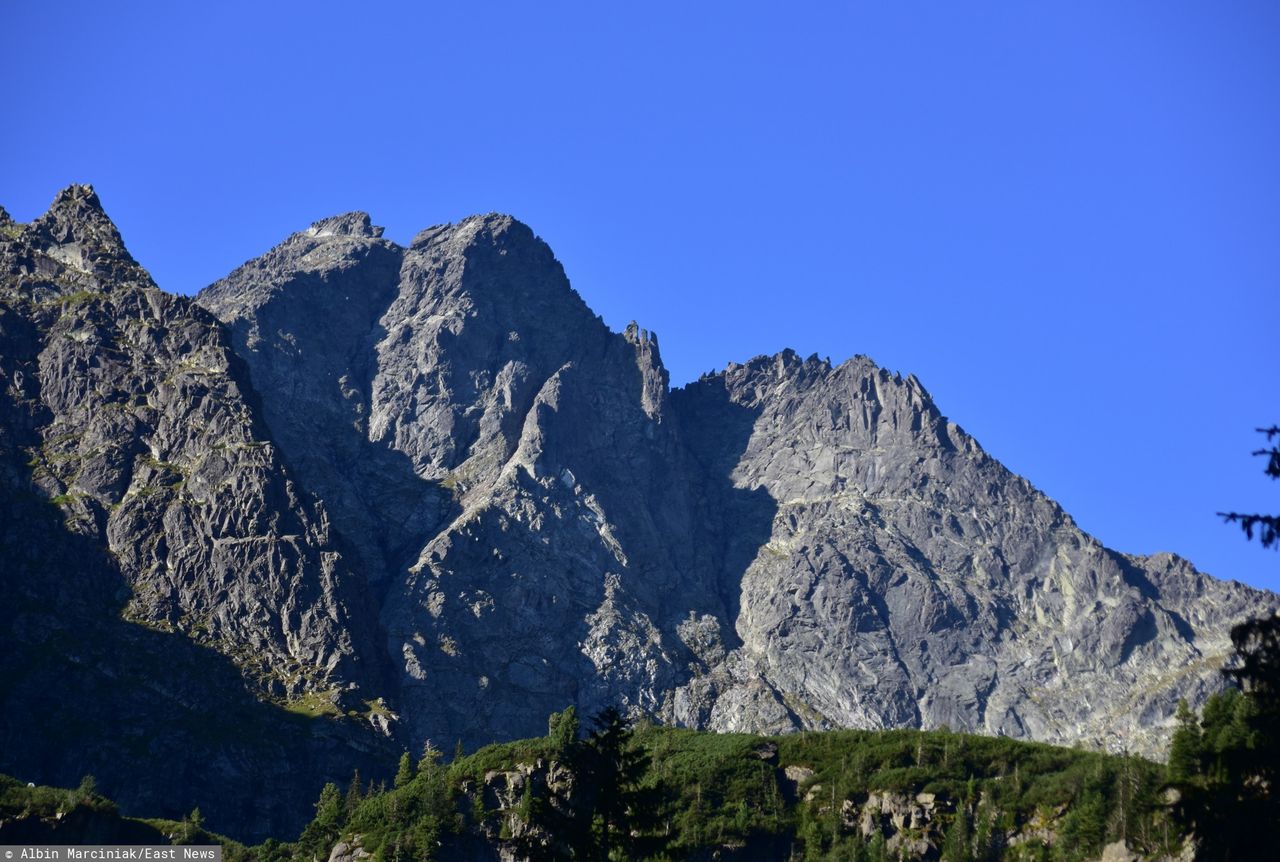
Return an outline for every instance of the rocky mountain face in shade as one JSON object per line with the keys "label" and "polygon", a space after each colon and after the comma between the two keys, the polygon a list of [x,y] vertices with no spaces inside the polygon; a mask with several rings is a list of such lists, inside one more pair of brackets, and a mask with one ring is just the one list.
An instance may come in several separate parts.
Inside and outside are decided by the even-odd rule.
{"label": "rocky mountain face in shade", "polygon": [[[923,387],[859,357],[837,366],[784,351],[670,390],[655,336],[635,327],[612,333],[572,289],[554,255],[524,224],[496,214],[427,229],[402,248],[359,212],[320,221],[190,299],[161,293],[133,260],[88,187],[72,187],[29,226],[0,215],[0,440],[5,458],[0,560],[8,613],[4,621],[4,756],[0,770],[55,781],[97,740],[116,740],[93,771],[117,799],[134,769],[150,769],[194,737],[183,764],[214,761],[222,777],[285,799],[272,814],[214,811],[199,783],[184,791],[160,782],[137,792],[199,805],[214,827],[246,836],[296,828],[323,778],[387,765],[385,752],[542,734],[549,713],[572,703],[588,714],[611,703],[667,723],[719,730],[926,726],[1161,753],[1179,697],[1196,703],[1217,687],[1232,623],[1276,610],[1276,595],[1207,577],[1176,556],[1131,557],[1104,548],[1049,499],[1003,467],[940,413]],[[19,746],[38,721],[24,703],[56,672],[71,698],[92,690],[170,743],[124,742],[69,706],[59,740]],[[239,714],[254,716],[252,739],[235,731]]]}
{"label": "rocky mountain face in shade", "polygon": [[[371,660],[382,640],[362,576],[344,557],[323,508],[296,485],[263,423],[246,369],[231,350],[224,326],[189,299],[163,293],[129,255],[89,187],[73,187],[60,194],[47,214],[25,226],[0,213],[0,702],[0,771],[73,787],[88,773],[125,805],[180,818],[198,804],[211,823],[232,824],[243,835],[263,835],[307,818],[321,784],[394,757],[380,664]],[[368,720],[318,721],[307,716],[349,712]]]}

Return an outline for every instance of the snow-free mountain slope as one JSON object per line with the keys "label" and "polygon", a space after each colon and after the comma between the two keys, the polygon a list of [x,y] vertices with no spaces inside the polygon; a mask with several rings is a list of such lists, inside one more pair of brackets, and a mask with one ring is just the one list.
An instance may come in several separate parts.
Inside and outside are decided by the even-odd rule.
{"label": "snow-free mountain slope", "polygon": [[1207,576],[1171,555],[1134,558],[1104,548],[1027,481],[1010,473],[942,414],[922,386],[859,357],[836,366],[784,350],[671,390],[655,336],[634,325],[612,333],[573,289],[550,249],[519,221],[493,213],[423,230],[406,248],[388,240],[363,212],[320,220],[190,299],[163,293],[131,257],[90,187],[70,187],[30,225],[0,215],[0,581],[6,612],[0,623],[0,771],[73,786],[86,771],[133,810],[180,816],[198,805],[212,827],[246,838],[299,829],[323,781],[383,774],[400,751],[542,735],[549,713],[575,703],[585,715],[611,704],[671,724],[721,730],[928,726],[1161,754],[1179,697],[1197,703],[1217,688],[1233,622],[1275,611],[1277,596]]}

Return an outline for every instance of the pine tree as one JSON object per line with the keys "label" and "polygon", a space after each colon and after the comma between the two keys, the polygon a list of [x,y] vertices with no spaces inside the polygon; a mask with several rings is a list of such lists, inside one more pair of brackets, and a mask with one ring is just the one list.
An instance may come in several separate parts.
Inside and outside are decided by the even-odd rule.
{"label": "pine tree", "polygon": [[994,839],[994,825],[995,815],[988,800],[984,796],[978,806],[975,818],[976,825],[973,856],[976,862],[992,862],[997,852]]}
{"label": "pine tree", "polygon": [[550,714],[548,722],[548,736],[557,752],[564,753],[578,740],[579,724],[575,707],[571,705],[560,712]]}
{"label": "pine tree", "polygon": [[76,804],[81,804],[89,802],[96,793],[96,780],[92,774],[83,777],[75,792],[74,797]]}
{"label": "pine tree", "polygon": [[343,799],[336,785],[331,782],[325,785],[316,804],[316,817],[305,828],[298,842],[299,846],[317,856],[327,853],[329,848],[337,838],[345,819],[343,815]]}
{"label": "pine tree", "polygon": [[619,710],[609,706],[594,719],[596,729],[588,740],[589,761],[596,792],[595,814],[599,829],[599,849],[601,859],[608,859],[615,842],[627,853],[631,840],[631,825],[642,818],[647,806],[637,805],[636,793],[647,764],[642,752],[630,746],[631,734],[629,723]]}
{"label": "pine tree", "polygon": [[398,768],[394,781],[394,788],[400,789],[412,781],[415,775],[414,765],[408,752],[406,751],[402,755],[399,761]]}
{"label": "pine tree", "polygon": [[1201,733],[1198,721],[1184,698],[1179,703],[1176,715],[1178,725],[1172,738],[1167,768],[1169,781],[1175,784],[1189,782],[1199,773],[1199,764],[1201,753]]}
{"label": "pine tree", "polygon": [[889,862],[889,855],[885,838],[882,833],[877,832],[873,837],[868,848],[868,852],[869,862]]}
{"label": "pine tree", "polygon": [[972,862],[972,857],[970,851],[970,831],[966,805],[962,802],[958,805],[955,818],[945,837],[942,854],[943,862]]}
{"label": "pine tree", "polygon": [[424,742],[422,755],[419,760],[417,771],[419,775],[424,775],[430,773],[438,767],[443,755],[441,751],[434,746],[430,739]]}
{"label": "pine tree", "polygon": [[1224,672],[1244,689],[1230,688],[1209,698],[1202,711],[1197,736],[1193,734],[1190,718],[1175,737],[1176,751],[1171,751],[1170,775],[1180,795],[1173,812],[1186,831],[1193,831],[1199,843],[1198,858],[1210,862],[1235,859],[1267,858],[1280,843],[1280,742],[1280,626],[1280,616],[1244,622],[1231,631],[1235,654]]}
{"label": "pine tree", "polygon": [[[1228,523],[1238,523],[1245,533],[1247,538],[1252,540],[1256,528],[1259,533],[1259,538],[1264,548],[1275,546],[1280,550],[1280,516],[1256,513],[1218,512]],[[1276,438],[1280,436],[1280,426],[1273,426],[1269,428],[1257,428],[1258,432],[1265,435],[1271,447],[1253,451],[1253,455],[1267,457],[1267,465],[1264,469],[1264,473],[1274,479],[1280,479],[1280,446],[1274,445]]]}
{"label": "pine tree", "polygon": [[345,816],[349,817],[356,809],[363,798],[362,785],[359,771],[357,768],[354,773],[346,794],[343,808]]}
{"label": "pine tree", "polygon": [[182,822],[179,839],[179,843],[184,844],[192,843],[201,833],[204,819],[198,807],[195,807]]}

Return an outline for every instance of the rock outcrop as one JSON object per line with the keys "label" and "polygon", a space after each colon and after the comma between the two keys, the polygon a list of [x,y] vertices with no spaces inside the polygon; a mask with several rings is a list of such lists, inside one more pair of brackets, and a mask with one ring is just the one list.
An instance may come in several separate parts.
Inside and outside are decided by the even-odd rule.
{"label": "rock outcrop", "polygon": [[[1179,697],[1197,702],[1217,687],[1232,623],[1275,611],[1277,596],[1205,576],[1176,556],[1130,557],[1102,547],[1051,500],[1005,469],[941,413],[921,384],[859,357],[837,366],[785,350],[671,390],[655,336],[633,325],[615,334],[581,301],[549,248],[514,218],[489,214],[427,229],[402,248],[359,212],[319,221],[190,299],[162,293],[126,251],[90,188],[71,187],[40,220],[19,226],[0,211],[0,439],[4,453],[3,578],[7,658],[31,650],[87,676],[73,686],[161,691],[147,726],[173,724],[168,709],[196,709],[211,673],[232,681],[218,694],[261,716],[279,775],[310,761],[302,809],[320,781],[397,746],[477,744],[544,733],[548,713],[574,703],[587,714],[611,704],[673,724],[721,730],[928,726],[1160,753]],[[23,710],[5,713],[5,770],[47,781],[61,779],[93,733],[67,728],[63,757],[15,754]],[[285,809],[243,828],[220,821],[200,792],[148,791],[199,803],[214,828],[251,835],[302,821]],[[37,691],[44,677],[6,658],[6,708]],[[226,776],[271,785],[260,755],[224,755]],[[337,718],[307,720],[315,745],[282,728],[300,712]],[[104,754],[105,788],[131,802]],[[167,673],[146,663],[171,651],[181,657]]]}
{"label": "rock outcrop", "polygon": [[[394,756],[379,686],[376,621],[360,576],[344,563],[322,508],[301,494],[264,429],[243,363],[231,352],[224,326],[189,299],[162,293],[128,254],[91,188],[75,186],[61,193],[47,214],[29,225],[0,224],[0,582],[4,598],[0,738],[5,771],[72,787],[89,772],[120,802],[181,818],[198,802],[212,825],[234,824],[241,834],[262,835],[304,820],[323,780],[347,777],[374,754]],[[310,722],[305,713],[368,714],[345,722]]]}
{"label": "rock outcrop", "polygon": [[317,223],[203,292],[197,300],[225,322],[262,398],[268,426],[307,484],[325,498],[340,533],[383,545],[364,554],[382,609],[389,657],[400,664],[402,710],[410,736],[479,741],[540,731],[546,714],[570,702],[588,710],[613,702],[685,726],[764,732],[807,727],[935,726],[1159,752],[1177,698],[1199,699],[1216,684],[1232,621],[1273,608],[1274,596],[1205,577],[1176,557],[1131,558],[1104,548],[1026,481],[1011,474],[940,413],[918,380],[890,374],[861,356],[836,367],[789,352],[755,359],[670,392],[655,336],[634,327],[612,334],[573,291],[550,250],[519,222],[494,214],[425,230],[404,250],[382,238],[363,213]]}

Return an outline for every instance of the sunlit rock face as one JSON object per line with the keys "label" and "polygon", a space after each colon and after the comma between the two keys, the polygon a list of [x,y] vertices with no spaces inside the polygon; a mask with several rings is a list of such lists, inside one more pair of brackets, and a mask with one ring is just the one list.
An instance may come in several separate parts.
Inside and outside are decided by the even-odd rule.
{"label": "sunlit rock face", "polygon": [[[107,738],[71,721],[44,753],[5,746],[5,771],[73,784],[88,770],[127,804],[161,797],[241,836],[296,829],[323,779],[387,768],[387,752],[543,734],[548,713],[574,703],[587,714],[612,703],[663,722],[717,730],[777,731],[827,727],[940,727],[1160,754],[1179,697],[1196,703],[1217,687],[1232,623],[1274,610],[1277,596],[1205,576],[1175,556],[1130,557],[1104,548],[1026,481],[1008,472],[939,411],[921,384],[859,357],[837,366],[789,352],[749,360],[672,392],[655,336],[635,326],[613,333],[574,292],[549,247],[510,216],[486,215],[423,230],[406,248],[389,241],[363,212],[320,220],[190,299],[164,294],[132,259],[89,188],[72,187],[41,220],[18,226],[0,211],[0,440],[4,445],[3,587],[17,608],[4,631],[7,705],[39,690],[43,677],[13,656],[45,656],[76,687],[156,694],[135,720],[177,749],[190,736],[189,772],[201,758],[220,764],[221,776],[282,796],[278,812],[252,815],[206,800],[211,785],[153,782],[127,797],[120,750],[66,780],[84,749]],[[182,724],[204,682],[222,679],[213,727]],[[225,715],[254,714],[253,749]],[[7,713],[0,731],[13,740],[27,712]]]}
{"label": "sunlit rock face", "polygon": [[324,497],[339,532],[357,545],[381,610],[386,660],[396,668],[403,729],[411,738],[469,742],[541,732],[547,712],[572,702],[588,710],[614,702],[667,722],[726,731],[922,725],[1159,752],[1178,697],[1197,700],[1216,687],[1232,621],[1271,609],[1274,596],[1210,579],[1173,557],[1132,558],[1104,549],[1026,481],[1009,473],[941,414],[917,379],[894,376],[861,356],[836,367],[787,352],[737,365],[671,392],[654,337],[635,327],[613,334],[584,306],[546,245],[510,217],[489,215],[424,230],[405,250],[385,241],[362,213],[318,223],[202,293],[198,301],[226,323],[262,397],[267,424],[306,485]]}

